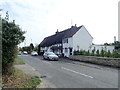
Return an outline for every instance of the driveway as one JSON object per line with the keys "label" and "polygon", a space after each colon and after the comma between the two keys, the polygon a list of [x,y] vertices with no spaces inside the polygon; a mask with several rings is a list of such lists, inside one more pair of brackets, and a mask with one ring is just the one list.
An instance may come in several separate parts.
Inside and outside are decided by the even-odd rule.
{"label": "driveway", "polygon": [[43,76],[45,76],[44,79],[49,82],[49,83],[57,88],[118,88],[118,69],[114,68],[107,67],[98,65],[90,64],[76,61],[68,60],[70,59],[65,59],[63,58],[58,61],[54,61],[42,60],[44,59],[40,56],[39,56],[21,55],[20,56],[26,63],[30,65],[36,70]]}

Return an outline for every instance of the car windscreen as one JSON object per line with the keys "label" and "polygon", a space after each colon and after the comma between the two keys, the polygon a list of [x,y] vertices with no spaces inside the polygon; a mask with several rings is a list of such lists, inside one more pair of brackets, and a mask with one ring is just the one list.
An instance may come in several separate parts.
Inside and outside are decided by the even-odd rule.
{"label": "car windscreen", "polygon": [[56,55],[54,53],[50,52],[46,54],[50,55]]}

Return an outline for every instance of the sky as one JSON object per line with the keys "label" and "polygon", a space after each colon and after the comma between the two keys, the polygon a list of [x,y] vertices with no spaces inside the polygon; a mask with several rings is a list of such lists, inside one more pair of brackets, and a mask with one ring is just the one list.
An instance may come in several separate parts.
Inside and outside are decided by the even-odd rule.
{"label": "sky", "polygon": [[55,34],[56,31],[62,31],[71,27],[71,25],[75,25],[76,24],[78,26],[84,25],[85,27],[92,36],[94,38],[93,41],[94,44],[102,44],[107,42],[108,43],[113,43],[114,41],[114,36],[116,36],[117,41],[118,39],[118,4],[119,0],[0,0],[0,8],[3,10],[0,13],[4,19],[5,15],[5,14],[8,10],[9,16],[9,21],[11,21],[15,20],[15,23],[19,25],[22,30],[27,32],[24,35],[26,38],[24,42],[19,45],[20,46],[29,46],[31,42],[32,44],[33,42],[34,46],[38,45],[45,37]]}

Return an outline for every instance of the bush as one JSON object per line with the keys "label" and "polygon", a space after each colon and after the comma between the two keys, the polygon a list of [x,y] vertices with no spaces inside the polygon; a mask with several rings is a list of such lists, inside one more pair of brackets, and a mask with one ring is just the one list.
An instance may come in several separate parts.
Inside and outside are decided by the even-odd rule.
{"label": "bush", "polygon": [[91,55],[90,54],[89,50],[85,52],[85,55],[87,56]]}
{"label": "bush", "polygon": [[80,55],[79,50],[76,51],[75,49],[74,54],[75,55]]}
{"label": "bush", "polygon": [[100,56],[99,50],[96,51],[96,56]]}
{"label": "bush", "polygon": [[109,49],[108,52],[105,53],[106,58],[107,57],[111,57],[111,53]]}
{"label": "bush", "polygon": [[102,49],[101,51],[97,50],[95,54],[95,50],[94,48],[90,54],[89,50],[87,51],[83,50],[77,51],[79,50],[75,51],[74,50],[74,55],[82,55],[89,56],[93,56],[97,55],[95,56],[107,57],[120,58],[120,55],[118,54],[118,50],[113,50],[112,54],[110,51],[111,50],[106,51]]}
{"label": "bush", "polygon": [[93,49],[91,55],[92,56],[96,55],[95,54],[95,49]]}
{"label": "bush", "polygon": [[2,70],[3,72],[1,73],[5,74],[9,73],[10,75],[12,72],[12,66],[14,62],[17,52],[17,45],[22,42],[25,38],[23,35],[25,32],[21,31],[21,28],[20,30],[19,26],[12,22],[9,22],[3,19],[2,22]]}
{"label": "bush", "polygon": [[118,50],[113,50],[112,57],[115,58],[119,58],[120,57],[118,53]]}
{"label": "bush", "polygon": [[79,54],[80,52],[80,55],[84,55],[85,51],[84,50],[80,50]]}
{"label": "bush", "polygon": [[100,55],[102,57],[104,57],[105,52],[104,51],[102,48]]}

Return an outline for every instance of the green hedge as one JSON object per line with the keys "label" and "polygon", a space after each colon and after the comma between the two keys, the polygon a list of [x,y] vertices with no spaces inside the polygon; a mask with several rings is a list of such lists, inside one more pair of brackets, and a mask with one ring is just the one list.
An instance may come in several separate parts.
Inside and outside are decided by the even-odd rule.
{"label": "green hedge", "polygon": [[116,58],[120,58],[120,54],[118,54],[118,50],[113,50],[112,54],[110,51],[111,50],[106,51],[102,49],[101,51],[97,50],[96,49],[96,52],[94,48],[91,53],[90,53],[89,49],[88,51],[82,50],[78,51],[80,50],[74,51],[74,55],[79,55],[92,56],[105,57],[111,57]]}

